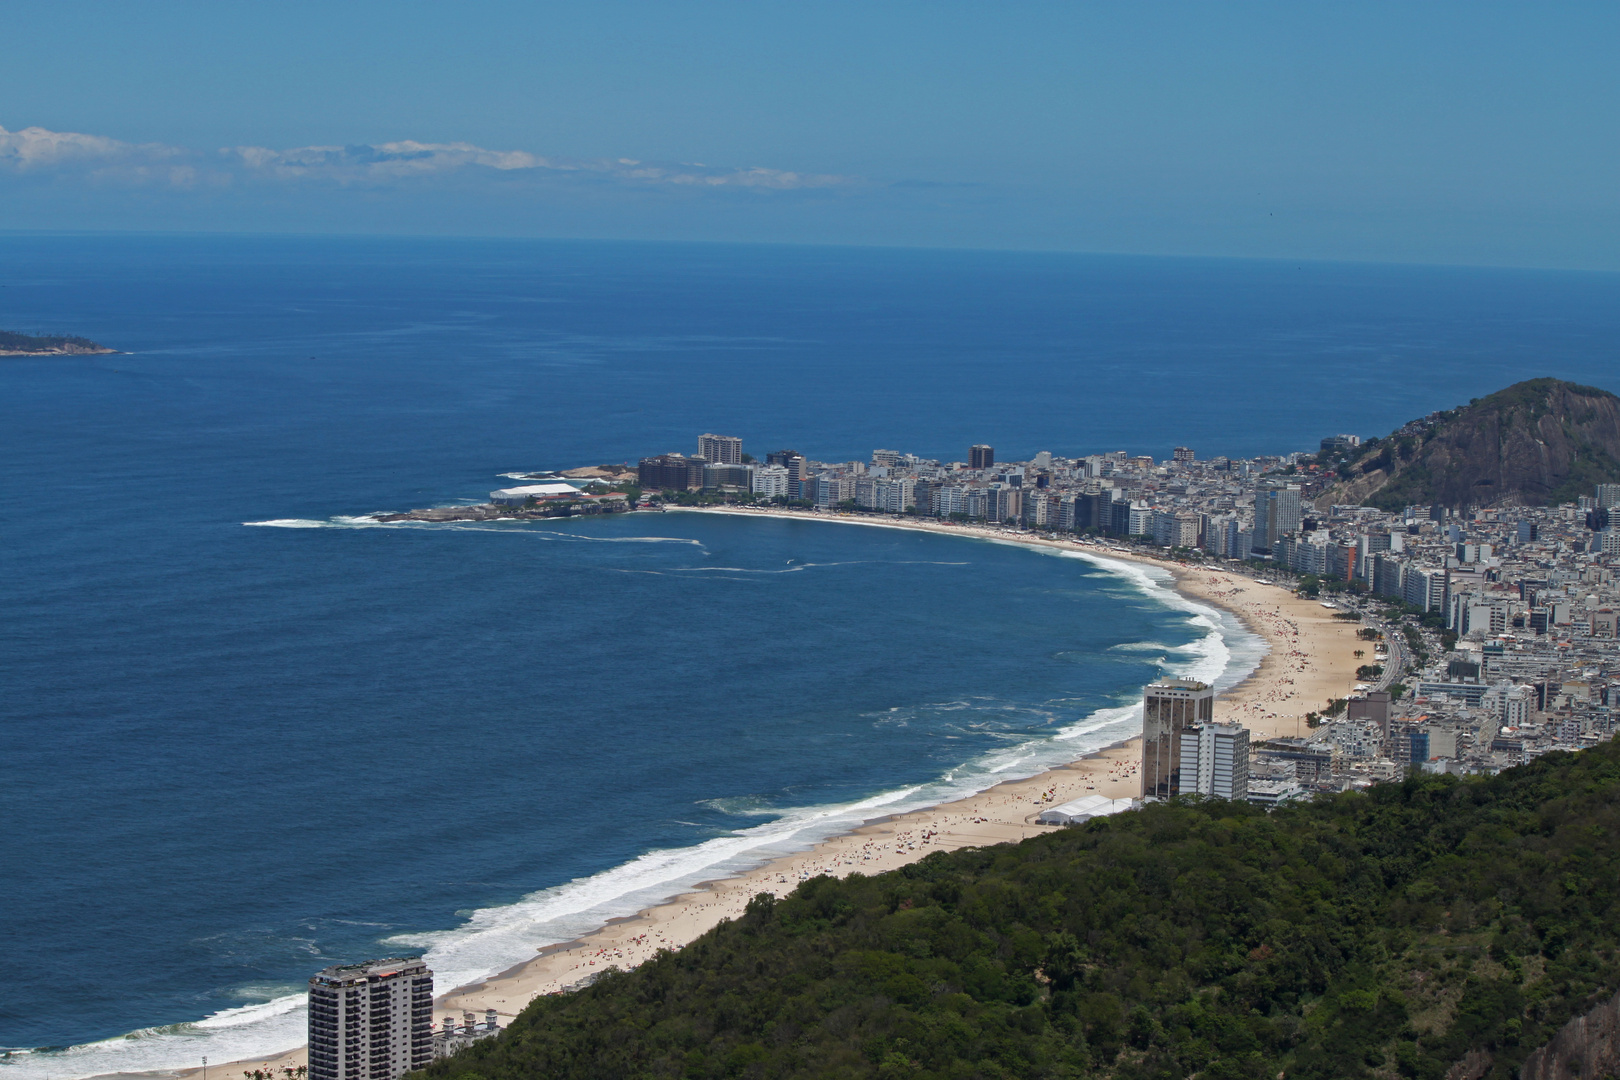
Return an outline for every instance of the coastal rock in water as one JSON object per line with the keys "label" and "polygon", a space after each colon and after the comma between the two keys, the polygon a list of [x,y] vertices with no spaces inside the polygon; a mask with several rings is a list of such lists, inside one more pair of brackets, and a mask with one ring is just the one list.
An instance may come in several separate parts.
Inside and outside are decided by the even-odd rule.
{"label": "coastal rock in water", "polygon": [[116,351],[83,337],[73,336],[36,336],[0,330],[0,356],[59,356],[112,354]]}
{"label": "coastal rock in water", "polygon": [[613,482],[625,480],[636,480],[638,470],[630,465],[604,464],[596,466],[589,466],[565,470],[558,474],[566,478],[579,479],[598,479]]}
{"label": "coastal rock in water", "polygon": [[475,521],[490,520],[512,515],[503,512],[501,508],[488,504],[470,506],[418,509],[403,513],[374,515],[378,522],[418,521],[430,522]]}
{"label": "coastal rock in water", "polygon": [[1620,397],[1600,389],[1544,378],[1519,383],[1459,408],[1411,422],[1388,437],[1370,442],[1358,457],[1341,468],[1341,480],[1320,500],[1324,503],[1360,503],[1394,511],[1408,505],[1438,504],[1454,507],[1501,504],[1552,505],[1590,493],[1594,484],[1620,482]]}

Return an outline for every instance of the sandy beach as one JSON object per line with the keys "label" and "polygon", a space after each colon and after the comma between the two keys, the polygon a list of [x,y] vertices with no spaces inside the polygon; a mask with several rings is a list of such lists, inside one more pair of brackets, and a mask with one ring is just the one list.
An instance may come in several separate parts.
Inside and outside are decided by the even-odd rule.
{"label": "sandy beach", "polygon": [[[538,995],[558,992],[604,969],[634,967],[660,949],[679,949],[725,919],[739,916],[749,898],[762,891],[782,896],[813,875],[871,874],[894,869],[934,852],[1020,840],[1051,829],[1034,820],[1044,808],[1094,794],[1114,798],[1139,796],[1140,738],[1024,779],[1012,780],[957,801],[872,821],[802,852],[782,856],[746,873],[712,882],[578,939],[541,949],[534,958],[483,981],[441,993],[435,1012],[436,1022],[448,1013],[496,1011],[505,1023]],[[1257,738],[1304,733],[1303,714],[1323,708],[1330,699],[1345,696],[1354,681],[1357,624],[1338,620],[1320,603],[1228,571],[1172,562],[1100,545],[924,519],[886,518],[788,510],[697,510],[685,512],[787,517],[856,526],[901,528],[1081,552],[1098,557],[1158,566],[1169,573],[1182,596],[1233,612],[1266,641],[1270,649],[1250,677],[1216,698],[1215,719],[1243,723]],[[234,1080],[246,1069],[303,1065],[303,1048],[269,1058],[209,1066],[214,1076]],[[149,1076],[199,1077],[201,1070],[185,1070]]]}

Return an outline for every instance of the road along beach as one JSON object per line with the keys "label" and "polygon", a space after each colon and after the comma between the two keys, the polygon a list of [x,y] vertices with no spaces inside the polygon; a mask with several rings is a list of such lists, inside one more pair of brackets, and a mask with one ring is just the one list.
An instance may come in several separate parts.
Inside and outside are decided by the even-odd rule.
{"label": "road along beach", "polygon": [[[532,959],[482,981],[440,994],[435,1015],[495,1010],[505,1022],[537,996],[561,991],[606,969],[634,967],[660,949],[679,949],[725,919],[739,916],[749,898],[763,891],[783,896],[811,876],[890,871],[935,851],[1021,840],[1053,828],[1035,823],[1042,809],[1089,795],[1123,798],[1139,795],[1140,738],[1087,754],[1063,766],[1002,783],[962,799],[873,820],[802,851],[784,855],[745,872],[713,881],[572,941],[546,946]],[[1335,619],[1320,603],[1221,569],[1183,564],[1100,545],[990,527],[914,519],[806,511],[726,509],[683,512],[777,517],[854,526],[914,529],[984,541],[1021,544],[1099,561],[1156,568],[1175,591],[1188,599],[1233,613],[1266,642],[1267,652],[1247,678],[1216,697],[1215,719],[1243,723],[1256,739],[1304,732],[1303,715],[1345,695],[1354,680],[1357,624]],[[303,1065],[301,1048],[268,1058],[209,1067],[230,1079],[249,1069]],[[152,1076],[200,1077],[200,1069]]]}

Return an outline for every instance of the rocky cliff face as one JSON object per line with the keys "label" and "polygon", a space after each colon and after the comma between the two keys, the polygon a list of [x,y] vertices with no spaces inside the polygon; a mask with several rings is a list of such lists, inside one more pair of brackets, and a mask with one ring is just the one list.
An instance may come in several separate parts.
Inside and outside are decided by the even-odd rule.
{"label": "rocky cliff face", "polygon": [[1620,994],[1566,1024],[1547,1045],[1533,1052],[1525,1061],[1520,1071],[1520,1080],[1589,1080],[1620,1075]]}
{"label": "rocky cliff face", "polygon": [[1596,483],[1620,482],[1620,397],[1602,390],[1547,378],[1520,383],[1460,408],[1412,422],[1390,436],[1370,443],[1359,457],[1341,468],[1341,481],[1330,490],[1325,501],[1367,504],[1393,510],[1407,505],[1438,503],[1453,507],[1515,503],[1545,505],[1573,500],[1577,494],[1589,494]]}

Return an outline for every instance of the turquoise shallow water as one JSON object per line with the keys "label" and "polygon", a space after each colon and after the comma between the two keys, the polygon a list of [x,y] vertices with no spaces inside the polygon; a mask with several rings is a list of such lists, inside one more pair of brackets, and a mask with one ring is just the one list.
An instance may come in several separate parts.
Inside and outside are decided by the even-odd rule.
{"label": "turquoise shallow water", "polygon": [[403,949],[427,949],[445,985],[489,972],[671,890],[872,815],[986,784],[1129,734],[1135,690],[1162,671],[1237,672],[1253,646],[1212,613],[1189,610],[1139,572],[1000,545],[889,530],[670,514],[516,525],[357,527],[355,514],[480,498],[509,472],[687,449],[700,430],[735,431],[755,453],[785,445],[832,460],[883,446],[958,458],[969,442],[993,441],[1007,456],[1195,444],[1206,452],[1288,450],[1334,430],[1375,431],[1505,382],[1535,354],[1556,374],[1603,384],[1612,278],[973,255],[613,245],[0,237],[0,326],[82,332],[129,350],[118,357],[0,364],[0,671],[4,782],[0,787],[0,892],[19,978],[0,989],[0,1045],[80,1049],[11,1056],[0,1075],[43,1078],[221,1060],[302,1040],[296,988],[320,965]]}

